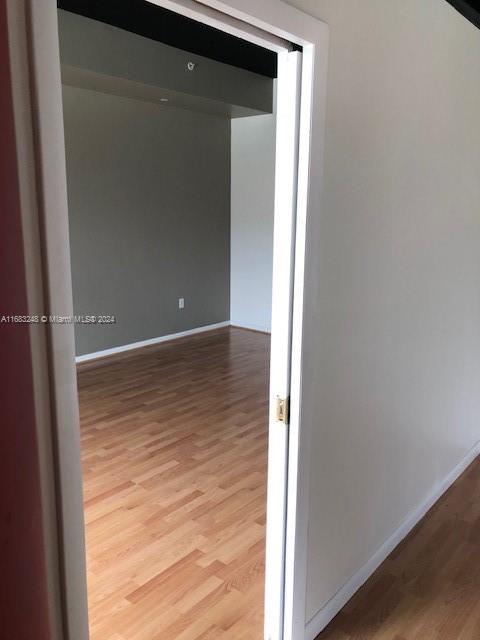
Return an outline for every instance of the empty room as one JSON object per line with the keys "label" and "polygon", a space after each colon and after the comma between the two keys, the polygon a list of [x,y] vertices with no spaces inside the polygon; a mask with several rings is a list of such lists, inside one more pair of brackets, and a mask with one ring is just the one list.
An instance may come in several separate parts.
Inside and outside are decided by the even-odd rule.
{"label": "empty room", "polygon": [[[196,637],[262,638],[263,633],[269,372],[272,283],[275,148],[274,72],[264,75],[189,52],[141,34],[114,25],[75,11],[59,9],[59,23],[76,351],[80,415],[90,629],[91,640]],[[153,9],[152,19],[164,24],[171,16]],[[76,2],[59,5],[76,9]]]}
{"label": "empty room", "polygon": [[0,599],[1,638],[33,640],[477,640],[480,636],[480,250],[480,82],[480,9],[470,0],[8,0],[0,5],[0,223],[1,301],[0,519],[3,589]]}

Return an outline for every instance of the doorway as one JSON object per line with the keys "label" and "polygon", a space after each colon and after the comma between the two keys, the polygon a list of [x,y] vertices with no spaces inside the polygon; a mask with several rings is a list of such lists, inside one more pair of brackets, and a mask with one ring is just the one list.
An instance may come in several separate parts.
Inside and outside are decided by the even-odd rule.
{"label": "doorway", "polygon": [[[58,10],[69,215],[69,227],[82,461],[90,639],[199,636],[206,634],[259,640],[263,634],[265,565],[269,375],[273,255],[276,79],[189,52],[62,8]],[[149,23],[164,18],[152,10]]]}
{"label": "doorway", "polygon": [[[290,54],[276,39],[247,21],[239,25],[236,17],[217,14],[187,2],[175,3],[165,1],[155,3],[173,7],[181,13],[243,35],[248,40],[262,43],[278,51],[279,66],[277,127],[273,307],[270,406],[269,456],[276,464],[269,464],[266,600],[266,637],[278,638],[282,635],[284,604],[287,587],[284,583],[285,554],[291,555],[296,545],[295,534],[285,549],[287,443],[298,438],[300,384],[296,377],[300,372],[302,323],[303,265],[305,238],[306,194],[308,174],[313,48],[309,52],[301,74],[302,104],[300,147],[300,169],[297,175],[300,68],[300,53]],[[43,274],[49,294],[48,308],[66,315],[71,314],[69,283],[64,177],[62,165],[63,138],[61,128],[59,69],[50,63],[58,59],[55,37],[46,38],[46,34],[55,35],[56,24],[51,11],[44,11],[32,3],[30,19],[35,84],[38,152],[37,160],[41,167],[43,224],[48,259]],[[77,400],[73,390],[73,370],[67,360],[74,355],[72,327],[48,326],[52,396],[58,453],[57,484],[60,488],[62,577],[65,596],[62,612],[72,637],[85,637],[79,630],[85,622],[83,592],[85,582],[81,567],[83,550],[79,513],[79,471],[76,459],[78,438],[76,415]],[[293,248],[295,244],[298,268],[295,272],[295,318],[293,334],[291,324],[293,265]],[[292,406],[289,431],[286,425],[285,400],[289,394],[292,380]],[[299,199],[296,236],[293,225],[297,195]],[[290,345],[293,340],[294,361],[290,372]],[[296,477],[294,473],[289,484],[289,494],[294,491]],[[308,45],[308,29],[303,29],[303,44]],[[295,463],[290,455],[290,469],[294,471]],[[287,8],[286,25],[291,20]],[[285,614],[291,616],[290,605]],[[283,20],[283,8],[278,17]],[[312,30],[312,42],[317,40]]]}

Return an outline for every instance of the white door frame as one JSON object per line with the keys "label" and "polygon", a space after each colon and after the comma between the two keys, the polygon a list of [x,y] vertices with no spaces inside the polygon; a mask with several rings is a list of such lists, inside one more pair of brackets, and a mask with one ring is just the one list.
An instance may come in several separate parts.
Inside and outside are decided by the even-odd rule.
{"label": "white door frame", "polygon": [[[293,151],[299,162],[291,161],[292,146],[283,147],[288,132],[279,125],[277,147],[286,153],[286,164],[277,158],[277,168],[290,173],[296,204],[294,242],[293,301],[288,295],[273,313],[272,330],[285,324],[279,313],[285,313],[285,302],[291,305],[291,322],[287,332],[291,337],[290,375],[282,381],[272,375],[271,401],[290,390],[291,401],[289,430],[282,430],[271,418],[269,438],[270,453],[283,450],[288,461],[288,484],[286,488],[286,469],[269,465],[269,514],[267,541],[266,615],[265,634],[266,640],[304,640],[307,621],[305,615],[309,466],[309,443],[313,420],[310,410],[312,398],[307,396],[301,377],[307,380],[310,364],[308,357],[308,337],[315,328],[309,301],[315,278],[315,247],[309,247],[309,228],[320,213],[322,179],[328,40],[327,26],[279,0],[148,0],[156,4],[280,52],[286,50],[279,38],[303,46],[299,93],[300,103],[297,142]],[[31,307],[37,314],[73,315],[71,282],[65,159],[56,1],[52,0],[7,0],[10,50],[18,74],[14,94],[17,147],[22,144],[19,167],[21,190],[37,196],[35,204],[23,218],[25,251],[28,256]],[[63,620],[63,630],[53,632],[58,640],[88,640],[82,486],[73,326],[49,323],[31,331],[32,346],[37,353],[35,391],[51,409],[49,426],[39,430],[39,441],[51,454],[43,456],[44,466],[51,457],[56,460],[55,495],[50,495],[50,504],[45,513],[46,530],[57,532],[56,553],[46,554],[52,590],[52,615]],[[279,53],[279,71],[282,76],[288,56]],[[276,197],[282,197],[282,186],[277,180]],[[44,296],[34,296],[34,288],[42,287]],[[45,481],[44,494],[55,490]],[[287,357],[277,349],[274,360]],[[292,98],[286,90],[283,99]],[[43,411],[42,424],[47,422]],[[27,197],[22,207],[28,207]]]}

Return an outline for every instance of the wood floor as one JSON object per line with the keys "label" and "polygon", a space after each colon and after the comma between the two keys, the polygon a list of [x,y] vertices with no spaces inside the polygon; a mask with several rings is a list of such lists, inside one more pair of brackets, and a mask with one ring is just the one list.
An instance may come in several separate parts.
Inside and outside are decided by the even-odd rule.
{"label": "wood floor", "polygon": [[263,334],[229,328],[165,344],[94,367],[79,366],[79,377],[91,640],[262,640],[263,614],[269,337]]}
{"label": "wood floor", "polygon": [[480,457],[469,468],[354,597],[317,640],[480,640]]}

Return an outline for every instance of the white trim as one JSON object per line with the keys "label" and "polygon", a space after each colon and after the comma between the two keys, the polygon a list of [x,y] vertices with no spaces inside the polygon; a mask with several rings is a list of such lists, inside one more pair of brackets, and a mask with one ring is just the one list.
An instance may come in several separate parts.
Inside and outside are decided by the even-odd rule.
{"label": "white trim", "polygon": [[[35,164],[32,160],[34,153],[34,137],[32,115],[32,99],[30,83],[30,73],[26,32],[28,19],[25,4],[16,0],[7,0],[8,39],[11,73],[11,85],[15,124],[18,183],[21,206],[21,215],[27,296],[27,313],[32,316],[41,316],[46,313],[40,245],[39,209],[37,200]],[[61,601],[62,583],[62,574],[59,555],[58,506],[55,496],[56,485],[53,440],[53,423],[50,404],[50,378],[43,373],[48,369],[47,327],[30,323],[29,329],[38,455],[43,516],[42,522],[49,609],[49,621],[51,640],[60,640],[63,636],[63,626]]]}
{"label": "white trim", "polygon": [[[304,362],[302,345],[305,299],[305,291],[304,287],[307,240],[308,185],[310,166],[311,112],[312,114],[314,47],[306,46],[303,50],[301,111],[300,119],[305,125],[300,127],[298,181],[304,188],[299,188],[297,206],[293,312],[292,331],[291,389],[288,470],[287,511],[285,557],[284,638],[304,638],[306,621],[305,612],[307,577],[307,538],[309,499],[308,495],[310,472],[310,448],[311,430],[300,426],[308,423],[309,416],[305,414],[305,406],[299,401],[302,397],[302,373]],[[321,58],[325,68],[325,79],[317,83],[325,89],[326,77],[327,42]]]}
{"label": "white trim", "polygon": [[[211,3],[200,0],[147,0],[147,1],[183,15],[194,20],[221,30],[227,33],[262,47],[269,49],[278,53],[292,50],[292,43],[284,38],[277,36],[265,29],[261,29],[246,21],[239,19],[212,7]],[[200,13],[198,6],[198,2],[205,5]]]}
{"label": "white trim", "polygon": [[423,503],[417,509],[410,513],[402,523],[374,554],[347,582],[307,624],[305,640],[314,640],[319,634],[392,552],[398,545],[422,519],[432,507],[461,475],[480,453],[480,440],[443,480],[434,489]]}
{"label": "white trim", "polygon": [[[45,315],[73,316],[68,218],[65,153],[57,12],[55,0],[22,0],[27,18],[26,32],[32,107],[23,106],[30,111],[34,135],[34,151],[30,159],[35,167],[37,181],[36,192],[40,238],[30,251],[38,251],[42,258],[41,265],[45,299]],[[62,611],[63,627],[62,637],[66,640],[89,640],[88,619],[82,475],[80,453],[79,409],[74,353],[74,326],[66,323],[46,325],[48,363],[33,375],[48,379],[49,393],[48,401],[51,413],[55,467],[54,499],[57,505],[59,541],[57,551],[62,582],[59,605]],[[42,518],[49,517],[44,509]]]}
{"label": "white trim", "polygon": [[265,594],[264,637],[275,640],[283,638],[285,582],[285,537],[287,513],[288,462],[288,445],[289,427],[285,424],[279,424],[276,417],[277,397],[290,397],[291,381],[291,347],[292,327],[294,252],[296,232],[296,210],[298,186],[298,157],[300,116],[302,55],[298,52],[278,54],[277,104],[276,113],[275,190],[273,246],[272,310],[271,318],[272,326],[270,364],[270,408],[269,423],[265,576]]}
{"label": "white trim", "polygon": [[165,335],[149,339],[115,347],[99,351],[81,355],[75,357],[75,363],[80,363],[99,359],[124,352],[179,339],[185,337],[218,329],[230,326],[230,320],[222,322],[195,328],[172,334]]}
{"label": "white trim", "polygon": [[240,321],[230,320],[230,324],[232,327],[265,333],[267,334],[271,334],[271,328],[264,325],[258,325],[251,323],[247,323]]}

